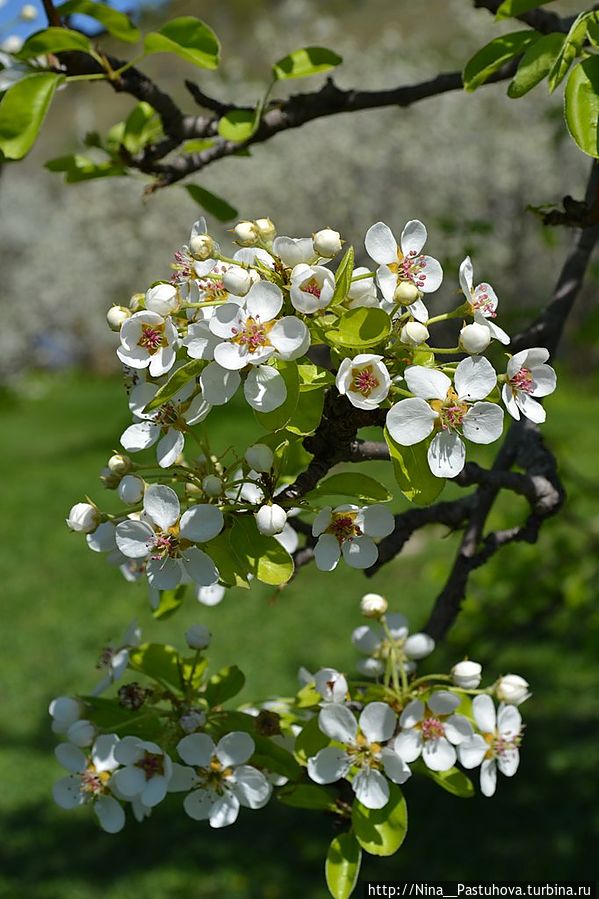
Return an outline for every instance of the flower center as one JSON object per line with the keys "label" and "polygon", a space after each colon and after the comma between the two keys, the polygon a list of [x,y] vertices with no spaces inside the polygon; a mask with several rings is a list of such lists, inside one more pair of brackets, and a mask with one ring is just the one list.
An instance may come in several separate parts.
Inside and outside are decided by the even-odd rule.
{"label": "flower center", "polygon": [[422,736],[425,741],[436,740],[444,737],[444,726],[441,720],[435,717],[426,717],[421,723],[421,730]]}
{"label": "flower center", "polygon": [[192,268],[193,260],[186,254],[179,250],[174,253],[174,262],[171,266],[173,270],[170,280],[170,284],[178,285],[193,278],[194,274]]}
{"label": "flower center", "polygon": [[244,323],[243,328],[239,329],[233,329],[233,336],[232,341],[244,347],[250,352],[254,352],[265,346],[272,346],[268,338],[268,334],[273,324],[269,322],[261,324],[258,319],[248,316]]}
{"label": "flower center", "polygon": [[341,513],[333,513],[332,521],[326,530],[327,533],[333,534],[336,538],[340,545],[346,540],[351,539],[362,534],[362,530],[355,523],[356,512],[343,512]]}
{"label": "flower center", "polygon": [[483,734],[484,739],[488,743],[489,747],[485,755],[486,760],[502,756],[519,748],[523,735],[519,733],[513,736],[503,736],[497,732]]}
{"label": "flower center", "polygon": [[162,347],[166,345],[164,333],[164,325],[160,324],[152,325],[142,324],[142,333],[138,342],[138,346],[145,348],[151,356],[155,353]]}
{"label": "flower center", "polygon": [[110,778],[110,773],[106,771],[99,773],[91,762],[88,767],[81,773],[81,788],[82,792],[92,795],[97,795],[106,792],[105,786]]}
{"label": "flower center", "polygon": [[397,274],[398,282],[408,282],[413,284],[420,290],[424,287],[427,276],[425,272],[426,265],[426,261],[424,256],[417,254],[415,250],[411,250],[405,257],[398,248],[397,254],[398,256],[398,262],[388,264],[388,268],[392,271]]}
{"label": "flower center", "polygon": [[479,311],[486,317],[496,317],[496,313],[494,308],[493,301],[490,297],[487,291],[489,289],[487,284],[482,284],[474,291],[471,304],[474,310]]}
{"label": "flower center", "polygon": [[140,768],[144,773],[147,781],[156,776],[164,775],[164,756],[160,753],[154,753],[145,751],[143,756],[139,761],[135,763],[135,767]]}
{"label": "flower center", "polygon": [[321,287],[315,277],[310,278],[301,284],[301,290],[312,295],[318,299],[320,298],[321,294]]}
{"label": "flower center", "polygon": [[431,401],[430,406],[439,414],[439,421],[440,425],[443,430],[456,429],[461,425],[463,419],[469,408],[467,403],[460,402],[459,398],[454,389],[449,387],[445,401],[435,400]]}
{"label": "flower center", "polygon": [[353,390],[362,394],[363,396],[368,397],[380,384],[380,383],[374,372],[372,365],[369,365],[362,369],[356,368],[352,369],[352,376]]}
{"label": "flower center", "polygon": [[207,768],[197,768],[196,772],[202,783],[203,787],[211,789],[219,793],[224,792],[225,782],[233,775],[233,768],[223,766],[218,759],[213,757]]}
{"label": "flower center", "polygon": [[109,646],[105,646],[101,651],[100,655],[96,664],[96,669],[100,670],[106,668],[110,668],[112,659],[115,653],[114,647]]}
{"label": "flower center", "polygon": [[178,533],[178,529],[173,529],[169,532],[157,534],[153,545],[151,559],[158,560],[168,558],[177,558],[181,545]]}
{"label": "flower center", "polygon": [[[173,403],[167,402],[158,410],[154,418],[155,422],[165,427],[175,426],[181,421],[180,410]],[[180,430],[183,430],[186,423],[182,422],[183,426]]]}
{"label": "flower center", "polygon": [[534,388],[534,381],[532,373],[529,369],[522,367],[510,380],[510,384],[514,390],[523,392],[528,394],[531,393]]}

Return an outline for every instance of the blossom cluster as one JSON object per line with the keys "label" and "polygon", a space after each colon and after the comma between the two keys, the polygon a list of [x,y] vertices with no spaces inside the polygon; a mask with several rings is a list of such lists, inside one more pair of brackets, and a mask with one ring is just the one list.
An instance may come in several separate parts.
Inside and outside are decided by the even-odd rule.
{"label": "blossom cluster", "polygon": [[[488,283],[475,284],[471,258],[463,260],[456,277],[462,296],[459,308],[433,316],[428,310],[445,277],[439,260],[423,253],[428,233],[422,221],[409,220],[397,241],[388,225],[378,221],[366,231],[364,246],[372,265],[354,267],[354,252],[334,229],[324,228],[308,237],[279,236],[271,219],[239,222],[232,232],[237,249],[226,256],[201,219],[194,224],[187,243],[176,251],[171,276],[134,295],[128,306],[112,306],[107,322],[119,335],[118,357],[123,362],[132,422],[120,437],[123,452],[112,455],[101,477],[106,487],[116,490],[124,508],[113,514],[88,501],[75,504],[66,520],[71,529],[85,533],[89,547],[120,567],[128,581],[146,577],[153,606],[160,603],[160,592],[193,582],[200,602],[218,603],[229,585],[261,575],[238,555],[234,575],[222,571],[223,550],[228,552],[238,526],[240,542],[265,551],[264,536],[281,559],[280,584],[290,579],[299,532],[311,527],[315,563],[320,570],[332,571],[341,559],[354,568],[370,568],[378,559],[378,541],[392,533],[395,521],[386,499],[368,503],[359,489],[346,488],[348,502],[328,507],[296,493],[287,499],[285,489],[299,472],[286,448],[315,432],[326,416],[326,401],[344,396],[348,410],[377,411],[392,455],[407,447],[421,447],[433,478],[454,478],[463,470],[467,442],[486,445],[500,438],[505,414],[543,422],[546,412],[538,400],[554,391],[556,381],[546,348],[532,347],[509,357],[503,374],[482,353],[509,344],[510,338],[496,322],[498,296]],[[206,436],[212,408],[228,405],[239,391],[267,433],[252,447],[231,449],[228,459],[213,454]],[[455,347],[431,347],[431,329],[454,318],[462,321]],[[332,362],[323,367],[310,352],[318,344],[329,348]],[[401,461],[414,482],[423,476],[417,463],[411,472],[409,453]],[[152,453],[140,462],[131,457],[148,450]],[[293,528],[295,515],[305,527]]]}

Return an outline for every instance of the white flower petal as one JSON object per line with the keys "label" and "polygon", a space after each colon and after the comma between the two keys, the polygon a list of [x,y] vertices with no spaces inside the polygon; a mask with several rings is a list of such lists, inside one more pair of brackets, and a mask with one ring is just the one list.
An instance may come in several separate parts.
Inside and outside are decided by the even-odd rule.
{"label": "white flower petal", "polygon": [[281,319],[273,326],[268,335],[280,358],[286,360],[294,360],[305,354],[310,346],[310,333],[304,322],[294,316],[286,316]]}
{"label": "white flower petal", "polygon": [[473,284],[473,268],[471,260],[469,256],[467,256],[460,265],[459,272],[459,280],[460,286],[468,302],[471,302],[471,295]]}
{"label": "white flower petal", "polygon": [[462,427],[464,437],[472,442],[480,444],[488,444],[493,442],[501,436],[503,429],[503,411],[500,406],[487,402],[475,402],[463,418]]}
{"label": "white flower petal", "polygon": [[471,769],[479,766],[483,760],[489,747],[487,743],[480,734],[474,734],[467,740],[459,744],[457,750],[460,763],[467,769]]}
{"label": "white flower petal", "polygon": [[514,394],[510,386],[506,383],[504,383],[502,389],[502,399],[506,407],[508,412],[514,419],[519,420],[520,418],[520,411]]}
{"label": "white flower petal", "polygon": [[542,397],[553,393],[556,388],[557,378],[554,369],[548,365],[537,365],[532,369],[532,373],[534,384],[531,395],[535,397]]}
{"label": "white flower petal", "polygon": [[181,536],[193,542],[205,542],[212,539],[222,531],[224,524],[223,514],[217,506],[208,504],[198,504],[187,510],[181,517],[180,530]]}
{"label": "white flower petal", "polygon": [[426,657],[435,649],[435,641],[428,634],[422,633],[417,633],[407,637],[403,647],[404,652],[409,659],[418,660]]}
{"label": "white flower petal", "polygon": [[192,789],[198,780],[197,776],[193,768],[179,764],[174,762],[172,768],[172,773],[168,785],[168,792],[187,792]]}
{"label": "white flower petal", "polygon": [[436,477],[445,478],[452,478],[457,476],[464,467],[466,454],[465,447],[459,435],[451,431],[440,431],[433,439],[428,450],[427,457],[431,471]]}
{"label": "white flower petal", "polygon": [[441,264],[434,258],[426,255],[420,257],[421,270],[419,274],[424,283],[420,284],[419,288],[424,294],[435,292],[441,286],[443,279],[443,272]]}
{"label": "white flower petal", "polygon": [[117,525],[115,533],[115,540],[119,550],[128,558],[136,559],[146,557],[155,543],[156,535],[150,526],[144,522],[132,520],[127,520]]}
{"label": "white flower petal", "polygon": [[383,774],[375,769],[364,769],[357,774],[352,783],[352,787],[357,798],[366,808],[375,809],[383,808],[387,803],[389,799],[389,786],[387,781]]}
{"label": "white flower petal", "polygon": [[268,801],[272,793],[272,786],[262,772],[251,766],[245,765],[240,765],[235,771],[232,786],[233,791],[242,806],[254,809],[258,809],[264,807]]}
{"label": "white flower petal", "polygon": [[492,365],[485,357],[477,356],[469,356],[461,361],[457,366],[454,377],[455,389],[459,396],[460,400],[482,400],[493,390],[497,382],[497,375]]}
{"label": "white flower petal", "polygon": [[357,722],[353,714],[345,705],[338,703],[330,703],[321,709],[318,719],[320,730],[329,737],[342,743],[353,743],[357,734],[358,728]]}
{"label": "white flower petal", "polygon": [[81,779],[75,775],[69,775],[56,782],[53,786],[53,796],[54,800],[61,808],[69,810],[83,804],[85,800],[85,798],[81,791]]}
{"label": "white flower petal", "polygon": [[167,468],[176,463],[184,448],[184,437],[183,433],[171,427],[161,439],[158,444],[156,453],[159,466],[163,468]]}
{"label": "white flower petal", "polygon": [[143,504],[145,513],[163,530],[167,530],[178,520],[180,512],[180,505],[178,497],[175,491],[166,485],[152,484],[145,491]]}
{"label": "white flower petal", "polygon": [[370,568],[378,559],[378,548],[370,536],[364,535],[350,539],[344,542],[341,549],[344,560],[350,567],[362,570]]}
{"label": "white flower petal", "polygon": [[494,702],[490,696],[486,694],[475,696],[472,703],[472,710],[475,721],[479,729],[484,733],[494,733],[496,726],[496,714]]}
{"label": "white flower petal", "polygon": [[397,715],[386,703],[375,701],[367,704],[361,713],[359,719],[359,727],[370,743],[376,742],[378,743],[388,741],[394,733],[397,723]]}
{"label": "white flower petal", "polygon": [[337,781],[345,777],[351,766],[351,758],[341,749],[331,746],[320,750],[315,756],[308,759],[308,773],[311,779],[320,784],[329,784]]}
{"label": "white flower petal", "polygon": [[160,590],[168,590],[175,589],[181,582],[183,574],[182,564],[179,559],[166,558],[164,559],[150,559],[147,564],[146,568],[146,572],[149,584],[153,587]]}
{"label": "white flower petal", "polygon": [[460,703],[460,699],[453,693],[443,690],[439,690],[433,692],[427,701],[427,705],[434,714],[439,715],[445,715],[453,713]]}
{"label": "white flower petal", "polygon": [[375,537],[385,537],[392,533],[395,527],[395,519],[390,509],[386,506],[378,505],[367,506],[363,511],[363,530],[368,536]]}
{"label": "white flower petal", "polygon": [[397,285],[397,274],[385,265],[381,265],[377,270],[376,279],[383,295],[385,301],[390,304],[389,313],[395,304],[394,296]]}
{"label": "white flower petal", "polygon": [[380,754],[386,776],[392,781],[397,784],[403,784],[411,775],[411,771],[406,762],[397,752],[387,747],[382,749]]}
{"label": "white flower petal", "polygon": [[448,718],[445,723],[445,734],[447,738],[452,744],[457,745],[471,737],[473,733],[472,725],[464,715],[456,714]]}
{"label": "white flower petal", "polygon": [[511,777],[515,774],[519,766],[519,752],[516,748],[512,750],[506,750],[497,757],[496,763],[501,773],[505,776]]}
{"label": "white flower petal", "polygon": [[496,788],[497,773],[495,759],[486,759],[482,762],[480,774],[480,780],[481,792],[488,797],[494,795]]}
{"label": "white flower petal", "polygon": [[122,434],[120,440],[122,446],[129,452],[136,452],[141,451],[153,445],[159,439],[161,427],[149,421],[143,421],[129,426]]}
{"label": "white flower petal", "polygon": [[522,720],[519,710],[513,705],[507,705],[501,704],[497,714],[497,730],[502,737],[509,739],[518,736],[522,728]]}
{"label": "white flower petal", "polygon": [[186,813],[194,820],[207,820],[211,817],[212,810],[217,800],[217,794],[210,790],[201,789],[190,792],[184,799],[183,806]]}
{"label": "white flower petal", "polygon": [[148,808],[152,808],[159,804],[165,797],[167,792],[168,778],[164,776],[154,776],[147,782],[145,787],[141,793],[140,798],[143,804]]}
{"label": "white flower petal", "polygon": [[423,223],[418,220],[411,220],[405,225],[400,238],[400,243],[402,252],[404,256],[413,255],[419,255],[427,240],[427,230]]}
{"label": "white flower petal", "polygon": [[81,748],[70,743],[62,743],[55,747],[55,755],[59,763],[70,772],[79,773],[85,770],[87,762],[86,756],[83,752]]}
{"label": "white flower petal", "polygon": [[453,767],[456,761],[456,751],[449,741],[442,737],[441,738],[424,741],[422,752],[422,757],[427,767],[434,771],[446,771]]}
{"label": "white flower petal", "polygon": [[371,655],[377,649],[383,638],[382,632],[377,629],[376,631],[371,627],[367,625],[361,625],[352,632],[352,642],[358,650],[366,655]]}
{"label": "white flower petal", "polygon": [[422,748],[422,738],[420,733],[412,728],[401,732],[395,739],[393,743],[393,749],[406,764],[414,761],[420,756]]}
{"label": "white flower petal", "polygon": [[146,778],[144,772],[139,768],[132,766],[127,766],[116,771],[112,779],[119,793],[126,799],[130,799],[142,793],[146,785]]}
{"label": "white flower petal", "polygon": [[280,373],[270,366],[259,365],[251,370],[244,384],[244,394],[248,403],[253,409],[263,412],[270,412],[282,405],[287,397],[287,390],[285,382]]}
{"label": "white flower petal", "polygon": [[316,567],[322,571],[330,571],[335,569],[340,557],[340,548],[337,539],[331,534],[322,534],[319,538],[314,549],[314,556]]}
{"label": "white flower petal", "polygon": [[180,740],[176,747],[180,756],[187,765],[195,766],[203,768],[207,768],[215,751],[215,745],[212,739],[209,735],[202,733],[195,733],[184,737]]}
{"label": "white flower petal", "polygon": [[123,765],[133,765],[142,757],[143,751],[143,746],[142,742],[139,738],[131,736],[126,736],[118,743],[114,750],[114,756],[116,761]]}
{"label": "white flower petal", "polygon": [[185,570],[194,583],[198,585],[202,588],[209,588],[216,584],[220,576],[219,571],[211,557],[205,552],[194,546],[185,550],[183,554],[183,565]]}
{"label": "white flower petal", "polygon": [[215,362],[210,362],[202,372],[200,376],[200,383],[205,401],[211,405],[222,405],[227,403],[233,397],[239,386],[241,379],[238,372],[225,369]]}
{"label": "white flower petal", "polygon": [[119,802],[113,796],[101,796],[94,802],[94,810],[98,818],[101,828],[108,833],[116,833],[121,831],[125,824],[125,813]]}
{"label": "white flower petal", "polygon": [[237,304],[233,303],[227,303],[215,308],[214,312],[209,321],[209,330],[213,334],[224,339],[230,339],[239,329],[243,328],[245,317],[243,312]]}
{"label": "white flower petal", "polygon": [[210,826],[214,828],[220,828],[231,825],[235,822],[238,816],[240,804],[238,799],[232,792],[226,792],[217,798],[212,807],[210,814]]}
{"label": "white flower petal", "polygon": [[397,252],[398,248],[397,243],[390,228],[382,222],[378,222],[370,227],[365,236],[365,247],[368,254],[374,261],[380,264],[396,262],[398,257]]}
{"label": "white flower petal", "polygon": [[386,418],[386,426],[392,438],[399,444],[403,446],[409,446],[419,443],[432,433],[437,415],[426,401],[420,398],[403,399],[391,407]]}
{"label": "white flower petal", "polygon": [[240,731],[236,731],[225,735],[219,742],[216,747],[215,754],[224,767],[245,764],[255,751],[255,743],[251,736],[247,733]]}
{"label": "white flower petal", "polygon": [[516,396],[515,401],[519,409],[525,417],[537,424],[542,423],[546,420],[546,411],[540,403],[529,395],[519,391]]}
{"label": "white flower petal", "polygon": [[116,549],[116,542],[115,538],[116,528],[112,522],[103,522],[92,533],[86,534],[86,542],[90,549],[96,552],[109,552]]}
{"label": "white flower petal", "polygon": [[418,723],[424,719],[425,707],[423,702],[419,700],[411,700],[406,706],[401,713],[400,718],[400,725],[404,728],[412,728]]}
{"label": "white flower petal", "polygon": [[405,377],[408,389],[418,397],[425,400],[430,399],[434,399],[445,400],[449,389],[451,386],[451,381],[447,375],[440,371],[422,366],[410,366],[405,369]]}
{"label": "white flower petal", "polygon": [[248,314],[253,318],[258,320],[262,323],[268,322],[275,318],[280,311],[283,304],[283,298],[282,293],[279,287],[271,282],[261,280],[252,286],[246,296],[245,305]]}

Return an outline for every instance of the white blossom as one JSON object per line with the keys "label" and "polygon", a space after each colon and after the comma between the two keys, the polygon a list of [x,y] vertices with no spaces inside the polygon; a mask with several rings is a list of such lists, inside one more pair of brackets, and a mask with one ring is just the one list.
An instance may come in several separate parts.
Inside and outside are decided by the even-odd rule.
{"label": "white blossom", "polygon": [[510,777],[515,774],[519,765],[519,746],[521,741],[522,723],[519,711],[512,705],[500,705],[497,711],[491,697],[483,694],[475,697],[472,703],[472,710],[476,725],[482,733],[476,733],[458,746],[458,753],[461,764],[468,769],[481,766],[480,777],[481,792],[489,798],[496,792],[497,769],[506,776]]}
{"label": "white blossom", "polygon": [[164,318],[156,313],[148,311],[141,311],[135,313],[123,323],[120,332],[121,345],[117,350],[117,354],[122,363],[130,367],[138,369],[148,368],[151,377],[158,377],[169,371],[175,363],[178,332],[170,317]]}
{"label": "white blossom", "polygon": [[422,632],[409,635],[408,620],[401,613],[390,613],[385,615],[385,623],[390,634],[380,625],[362,625],[353,630],[352,641],[356,648],[368,658],[359,661],[357,666],[360,673],[368,677],[379,677],[384,673],[388,658],[393,655],[396,662],[402,665],[405,671],[411,671],[415,667],[414,662],[428,656],[435,649],[435,641],[428,635]]}
{"label": "white blossom", "polygon": [[123,766],[113,774],[114,785],[119,794],[127,800],[139,799],[143,805],[152,808],[164,799],[172,772],[172,760],[156,743],[143,740],[133,736],[125,736],[114,749],[114,759]]}
{"label": "white blossom", "polygon": [[317,255],[311,238],[292,238],[284,236],[279,236],[273,242],[273,254],[279,257],[284,266],[292,269],[296,266],[302,264],[308,264],[314,261]]}
{"label": "white blossom", "polygon": [[145,304],[148,311],[156,313],[161,316],[165,317],[176,311],[179,305],[179,299],[177,289],[173,284],[167,283],[159,283],[148,289],[145,295]]}
{"label": "white blossom", "polygon": [[360,605],[360,610],[363,616],[369,618],[379,618],[387,612],[388,604],[386,598],[380,594],[368,593],[361,598]]}
{"label": "white blossom", "polygon": [[258,472],[269,472],[272,468],[274,461],[274,454],[271,448],[264,444],[259,443],[251,446],[245,451],[244,457],[251,468]]}
{"label": "white blossom", "polygon": [[202,650],[209,646],[211,639],[211,633],[204,625],[196,624],[186,630],[185,635],[188,646],[193,649]]}
{"label": "white blossom", "polygon": [[290,296],[291,302],[295,309],[304,314],[312,314],[326,308],[331,302],[335,288],[335,276],[330,270],[323,266],[317,265],[309,265],[301,263],[294,267],[291,274],[291,281]]}
{"label": "white blossom", "polygon": [[66,520],[67,525],[72,531],[86,533],[90,533],[95,530],[100,522],[100,513],[96,506],[89,503],[77,503],[72,507]]}
{"label": "white blossom", "polygon": [[386,399],[391,385],[391,378],[382,356],[373,354],[360,354],[351,359],[345,357],[340,364],[336,378],[336,385],[340,394],[345,395],[353,406],[363,409],[375,409]]}
{"label": "white blossom", "polygon": [[129,505],[134,505],[141,501],[145,488],[145,484],[142,478],[135,475],[125,475],[121,480],[117,491],[120,499],[125,503]]}
{"label": "white blossom", "polygon": [[486,328],[492,338],[497,340],[506,346],[510,341],[509,335],[490,320],[495,318],[498,304],[498,299],[492,287],[486,283],[482,283],[474,287],[473,282],[473,269],[470,257],[466,257],[460,265],[459,274],[460,286],[470,307],[475,323]]}
{"label": "white blossom", "polygon": [[473,728],[466,717],[454,713],[460,701],[456,695],[448,691],[439,690],[433,692],[426,701],[413,700],[407,704],[400,716],[401,731],[394,741],[394,748],[407,763],[414,761],[420,756],[429,769],[436,771],[445,771],[453,767],[457,757],[455,747],[472,736]]}
{"label": "white blossom", "polygon": [[329,668],[323,668],[314,674],[314,682],[316,691],[319,693],[325,703],[343,703],[348,695],[348,684],[345,676],[335,669]]}
{"label": "white blossom", "polygon": [[516,353],[508,362],[506,377],[506,382],[502,388],[502,399],[510,415],[517,420],[523,415],[535,423],[543,423],[546,418],[546,413],[543,407],[535,398],[547,396],[556,389],[556,375],[554,370],[550,365],[545,364],[549,357],[549,350],[537,347]]}
{"label": "white blossom", "polygon": [[410,321],[403,326],[400,332],[400,341],[407,346],[416,347],[427,341],[430,335],[426,326],[418,321]]}
{"label": "white blossom", "polygon": [[71,773],[57,782],[53,788],[54,801],[62,808],[69,809],[88,803],[92,804],[101,826],[106,832],[113,833],[119,832],[125,824],[125,816],[122,806],[112,794],[114,770],[119,766],[114,754],[119,742],[117,735],[110,734],[97,737],[90,754],[84,753],[80,748],[70,744],[60,744],[55,751],[56,756],[61,765]]}
{"label": "white blossom", "polygon": [[361,275],[371,275],[370,270],[365,267],[358,267],[353,270],[352,281],[347,295],[349,301],[347,305],[350,309],[362,307],[374,307],[379,305],[379,299],[374,274],[372,277],[360,278]]}
{"label": "white blossom", "polygon": [[314,520],[312,530],[313,536],[319,537],[314,550],[314,556],[317,567],[321,570],[328,571],[335,569],[341,555],[350,567],[363,569],[368,568],[375,563],[378,557],[378,550],[373,538],[384,537],[392,532],[395,525],[394,518],[389,509],[381,505],[374,505],[361,508],[355,505],[343,505],[333,509],[328,506],[322,509]]}
{"label": "white blossom", "polygon": [[140,645],[142,632],[134,618],[120,640],[115,644],[109,644],[103,648],[97,667],[107,672],[93,690],[91,695],[98,696],[116,681],[123,677],[128,666],[130,650]]}
{"label": "white blossom", "polygon": [[491,334],[488,328],[475,322],[464,326],[460,331],[459,338],[459,346],[466,352],[470,354],[477,355],[483,352],[488,346],[491,341]]}
{"label": "white blossom", "polygon": [[280,506],[273,503],[262,505],[254,515],[258,531],[262,534],[269,536],[273,536],[282,532],[287,521],[287,512]]}
{"label": "white blossom", "polygon": [[502,702],[508,704],[519,705],[531,696],[529,689],[529,683],[519,675],[509,674],[499,678],[495,686],[495,692],[498,699]]}
{"label": "white blossom", "polygon": [[213,585],[197,587],[197,600],[201,603],[208,606],[214,606],[220,603],[223,599],[227,589],[221,584],[213,584]]}
{"label": "white blossom", "polygon": [[337,255],[340,251],[342,247],[342,243],[339,232],[329,228],[325,228],[315,233],[312,238],[314,249],[318,256],[325,258],[331,258]]}
{"label": "white blossom", "polygon": [[471,660],[466,659],[455,664],[450,671],[454,685],[463,689],[475,689],[479,686],[481,679],[482,668],[481,664]]}

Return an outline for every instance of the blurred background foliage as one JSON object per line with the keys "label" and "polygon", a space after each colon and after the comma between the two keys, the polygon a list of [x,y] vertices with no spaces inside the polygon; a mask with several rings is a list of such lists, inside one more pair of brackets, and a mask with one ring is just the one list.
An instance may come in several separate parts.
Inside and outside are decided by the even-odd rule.
{"label": "blurred background foliage", "polygon": [[[325,896],[321,867],[332,824],[307,812],[275,807],[248,815],[227,832],[214,832],[186,818],[176,797],[116,838],[102,833],[86,812],[68,814],[53,806],[49,789],[59,774],[45,708],[53,695],[94,686],[99,651],[137,615],[148,639],[180,642],[186,625],[199,619],[214,630],[213,665],[237,662],[249,677],[244,700],[293,691],[298,665],[354,670],[350,631],[359,624],[358,599],[368,589],[377,589],[421,628],[447,571],[459,537],[434,528],[416,535],[402,555],[369,582],[342,568],[332,576],[307,568],[284,590],[231,591],[219,608],[207,609],[190,600],[169,624],[151,621],[143,587],[131,587],[61,524],[69,507],[86,493],[103,500],[98,474],[129,420],[104,311],[169,272],[170,254],[185,240],[198,209],[180,187],[143,199],[143,181],[135,178],[68,186],[41,167],[48,158],[76,151],[81,133],[105,129],[130,112],[132,100],[113,95],[101,84],[61,93],[38,146],[24,164],[5,167],[0,182],[0,263],[2,278],[0,345],[0,408],[4,465],[0,546],[4,615],[0,632],[3,698],[0,708],[1,899],[189,899],[295,899]],[[596,800],[599,669],[599,519],[597,449],[597,267],[595,263],[561,348],[559,391],[549,399],[545,433],[559,460],[569,499],[560,516],[546,525],[538,545],[513,545],[474,576],[461,619],[423,670],[440,670],[468,653],[484,664],[488,678],[514,671],[530,680],[535,696],[523,708],[527,725],[521,770],[513,780],[501,780],[496,799],[459,800],[416,778],[405,786],[411,819],[409,837],[396,858],[368,862],[363,878],[564,879],[595,877],[599,816]],[[381,110],[322,120],[253,148],[251,158],[230,158],[207,170],[200,183],[237,206],[241,217],[271,216],[282,233],[300,236],[329,224],[360,249],[365,228],[380,218],[398,232],[407,218],[420,217],[429,227],[430,252],[443,261],[447,275],[436,310],[455,293],[457,265],[467,252],[473,255],[476,275],[494,284],[501,301],[502,324],[514,330],[545,303],[562,261],[569,234],[544,228],[525,207],[582,195],[588,163],[563,133],[558,100],[538,93],[514,103],[500,86],[428,100],[409,110]],[[497,31],[486,11],[473,12],[463,0],[368,0],[272,0],[180,1],[147,16],[198,15],[222,37],[224,62],[219,73],[201,74],[203,89],[223,99],[254,102],[262,91],[271,61],[304,44],[323,44],[345,56],[336,78],[341,85],[373,88],[417,81],[456,68]],[[239,404],[210,417],[210,439],[215,450],[245,445],[260,432]],[[183,98],[182,79],[197,73],[159,56],[147,68],[166,89]],[[501,505],[491,526],[511,524],[522,511],[512,496]],[[313,79],[292,88],[307,91],[320,81]],[[571,13],[574,4],[560,1],[554,8]],[[389,477],[383,464],[372,473]]]}

